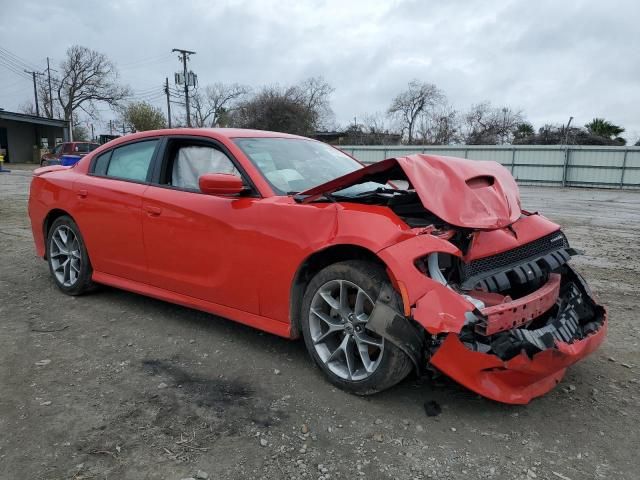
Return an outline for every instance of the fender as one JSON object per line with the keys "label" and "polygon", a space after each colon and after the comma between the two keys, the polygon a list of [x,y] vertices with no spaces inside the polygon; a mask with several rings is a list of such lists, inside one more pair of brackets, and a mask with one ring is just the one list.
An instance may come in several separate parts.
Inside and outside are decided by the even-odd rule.
{"label": "fender", "polygon": [[397,284],[405,307],[405,312],[432,335],[448,332],[459,332],[464,324],[467,313],[475,309],[474,305],[466,300],[462,296],[419,271],[415,264],[416,260],[434,252],[445,253],[461,257],[462,253],[457,247],[447,241],[425,233],[406,240],[377,252],[378,256],[384,261]]}

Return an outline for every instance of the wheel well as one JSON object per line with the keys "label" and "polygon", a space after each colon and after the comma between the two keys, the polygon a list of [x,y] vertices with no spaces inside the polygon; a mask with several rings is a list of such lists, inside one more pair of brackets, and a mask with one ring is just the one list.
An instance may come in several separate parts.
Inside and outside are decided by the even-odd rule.
{"label": "wheel well", "polygon": [[341,261],[350,260],[365,260],[385,266],[384,262],[374,253],[366,248],[355,245],[335,245],[314,253],[307,258],[299,268],[294,278],[291,289],[290,302],[291,338],[298,338],[300,335],[300,312],[303,298],[307,286],[309,282],[317,272],[330,265]]}
{"label": "wheel well", "polygon": [[60,209],[52,209],[47,215],[44,220],[43,225],[43,233],[45,248],[45,260],[46,258],[46,247],[48,235],[49,230],[56,219],[60,217],[65,215],[71,217],[68,212]]}

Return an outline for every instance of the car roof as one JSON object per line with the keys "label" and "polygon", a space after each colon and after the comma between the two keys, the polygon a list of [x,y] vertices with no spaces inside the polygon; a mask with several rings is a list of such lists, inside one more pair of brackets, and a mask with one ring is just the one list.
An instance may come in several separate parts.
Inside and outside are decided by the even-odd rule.
{"label": "car roof", "polygon": [[134,140],[138,138],[178,135],[211,136],[212,137],[224,137],[229,139],[238,138],[289,138],[308,139],[305,137],[284,133],[260,130],[233,128],[173,128],[169,129],[153,130],[135,133],[121,137],[111,141],[119,143],[126,141]]}

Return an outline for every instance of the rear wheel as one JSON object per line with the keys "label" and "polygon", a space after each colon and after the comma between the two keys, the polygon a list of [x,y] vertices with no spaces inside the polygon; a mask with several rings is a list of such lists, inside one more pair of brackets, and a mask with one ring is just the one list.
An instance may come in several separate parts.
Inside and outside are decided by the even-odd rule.
{"label": "rear wheel", "polygon": [[71,217],[65,215],[56,219],[49,230],[47,240],[47,258],[51,275],[59,289],[69,295],[80,295],[90,289],[94,284],[91,280],[92,268],[80,231]]}
{"label": "rear wheel", "polygon": [[336,263],[320,271],[309,283],[303,301],[301,323],[304,340],[311,357],[332,383],[347,391],[364,395],[379,392],[396,384],[406,377],[412,367],[410,360],[401,350],[366,328],[367,323],[381,288],[390,282],[383,268],[370,262],[354,260]]}

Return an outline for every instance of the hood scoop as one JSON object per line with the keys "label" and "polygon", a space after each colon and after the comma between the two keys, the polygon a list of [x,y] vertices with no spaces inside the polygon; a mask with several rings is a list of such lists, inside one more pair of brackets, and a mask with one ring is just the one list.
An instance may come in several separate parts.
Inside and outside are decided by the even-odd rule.
{"label": "hood scoop", "polygon": [[384,184],[394,180],[407,180],[418,195],[423,206],[428,210],[450,224],[458,227],[489,230],[503,228],[515,222],[521,215],[519,191],[516,183],[509,171],[497,162],[469,160],[452,157],[419,154],[389,159],[370,165],[300,193],[296,197],[302,204],[316,200],[324,195],[364,182],[373,181]]}

